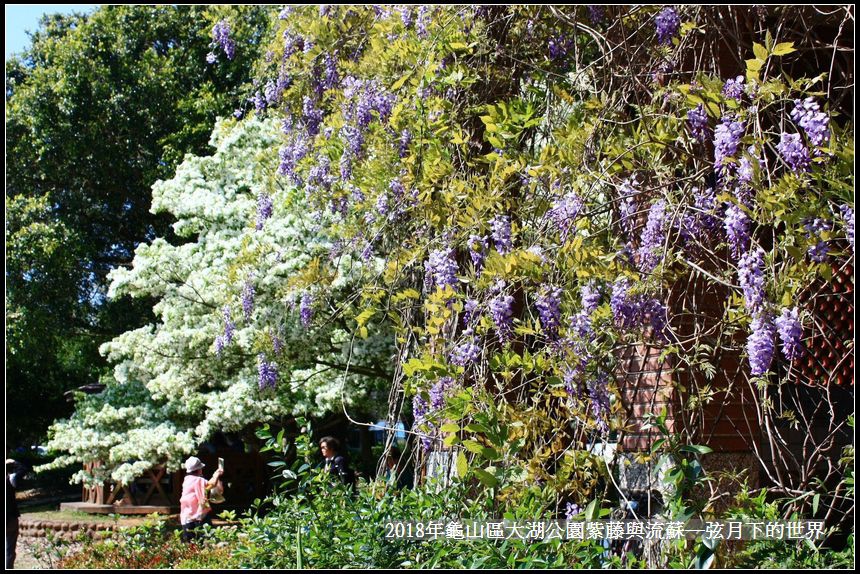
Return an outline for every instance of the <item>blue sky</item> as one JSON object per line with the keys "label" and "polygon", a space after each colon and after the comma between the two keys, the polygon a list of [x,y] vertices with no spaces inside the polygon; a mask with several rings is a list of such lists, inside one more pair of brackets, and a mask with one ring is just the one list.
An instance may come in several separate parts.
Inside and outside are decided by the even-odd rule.
{"label": "blue sky", "polygon": [[37,29],[39,20],[43,14],[57,13],[88,12],[99,5],[54,4],[38,5],[6,4],[5,9],[5,58],[8,59],[12,53],[19,53],[30,44],[30,40],[26,33],[28,31],[32,32]]}

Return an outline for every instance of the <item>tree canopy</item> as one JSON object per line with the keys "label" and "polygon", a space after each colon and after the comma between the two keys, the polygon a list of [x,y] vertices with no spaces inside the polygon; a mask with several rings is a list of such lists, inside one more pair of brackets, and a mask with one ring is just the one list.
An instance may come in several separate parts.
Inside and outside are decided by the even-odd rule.
{"label": "tree canopy", "polygon": [[[214,8],[191,6],[103,6],[87,16],[45,16],[25,53],[6,62],[6,179],[7,435],[11,444],[42,439],[51,420],[70,411],[62,392],[96,380],[106,367],[96,349],[112,336],[147,322],[152,301],[106,300],[107,274],[113,267],[129,264],[138,243],[169,232],[169,217],[150,214],[150,188],[157,179],[167,177],[187,153],[203,153],[216,117],[231,114],[245,89],[268,23],[266,7]],[[207,53],[211,50],[213,25],[227,13],[235,15],[233,36],[242,46],[230,61],[223,57],[217,66],[207,64]]]}
{"label": "tree canopy", "polygon": [[[70,453],[56,463],[102,461],[97,478],[129,482],[145,468],[166,463],[172,470],[216,431],[235,432],[292,414],[321,416],[347,405],[367,413],[384,409],[392,352],[390,336],[376,331],[353,348],[343,319],[314,317],[316,290],[300,286],[295,280],[319,259],[329,260],[332,241],[319,231],[329,218],[312,219],[295,187],[276,184],[278,128],[275,121],[250,119],[237,123],[232,119],[219,122],[212,135],[213,155],[187,157],[170,180],[157,182],[153,189],[153,212],[168,212],[177,218],[172,229],[181,240],[171,243],[160,237],[137,247],[132,267],[112,270],[109,297],[125,295],[155,301],[156,322],[123,333],[100,348],[115,368],[105,380],[108,390],[96,396],[82,397],[72,419],[54,424],[48,445]],[[331,294],[342,300],[354,296],[356,280],[366,272],[376,272],[381,262],[356,259],[339,257]]]}

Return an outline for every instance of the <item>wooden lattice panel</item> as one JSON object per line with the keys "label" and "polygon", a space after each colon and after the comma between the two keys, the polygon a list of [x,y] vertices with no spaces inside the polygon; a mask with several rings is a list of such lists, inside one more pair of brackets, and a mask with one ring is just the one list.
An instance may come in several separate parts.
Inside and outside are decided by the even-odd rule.
{"label": "wooden lattice panel", "polygon": [[854,385],[854,322],[853,265],[845,263],[840,267],[832,266],[833,276],[831,281],[818,280],[805,291],[801,298],[801,303],[813,320],[805,324],[803,339],[805,349],[803,355],[790,365],[789,375],[796,383],[812,385],[825,385],[829,384]]}

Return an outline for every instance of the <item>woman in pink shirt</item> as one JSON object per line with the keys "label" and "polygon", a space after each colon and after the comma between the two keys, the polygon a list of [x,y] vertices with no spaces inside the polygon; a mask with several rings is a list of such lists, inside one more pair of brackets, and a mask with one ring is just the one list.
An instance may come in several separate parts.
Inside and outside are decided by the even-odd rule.
{"label": "woman in pink shirt", "polygon": [[183,530],[182,538],[186,543],[195,537],[193,530],[204,524],[211,524],[210,509],[207,492],[217,485],[222,473],[220,468],[216,470],[210,480],[203,478],[202,471],[205,466],[199,458],[192,456],[185,461],[185,469],[187,474],[183,482],[182,495],[180,499],[180,521]]}

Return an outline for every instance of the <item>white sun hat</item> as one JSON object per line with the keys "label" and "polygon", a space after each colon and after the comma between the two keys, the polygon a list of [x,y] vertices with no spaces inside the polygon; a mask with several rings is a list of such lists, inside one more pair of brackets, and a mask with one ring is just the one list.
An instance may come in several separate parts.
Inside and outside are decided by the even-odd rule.
{"label": "white sun hat", "polygon": [[191,456],[186,460],[184,465],[187,473],[194,472],[201,469],[205,466],[200,459],[194,456]]}

